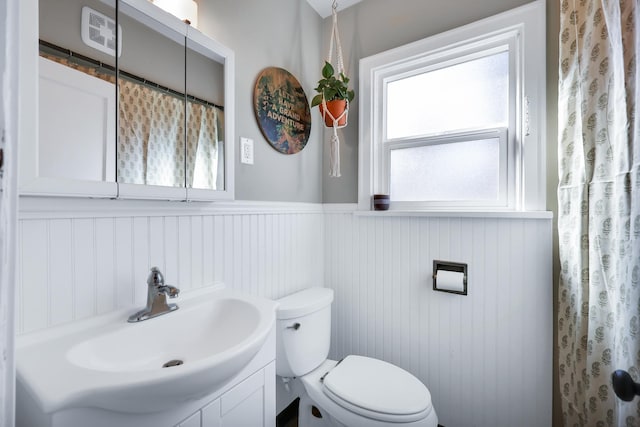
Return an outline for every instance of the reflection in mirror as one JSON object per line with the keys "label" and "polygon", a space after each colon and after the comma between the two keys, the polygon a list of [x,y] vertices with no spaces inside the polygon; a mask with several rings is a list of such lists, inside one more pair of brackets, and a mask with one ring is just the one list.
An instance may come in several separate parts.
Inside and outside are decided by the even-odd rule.
{"label": "reflection in mirror", "polygon": [[21,190],[24,194],[45,194],[131,198],[163,198],[186,200],[217,200],[233,198],[233,144],[225,146],[225,139],[232,140],[233,124],[233,52],[162,11],[146,0],[39,0],[40,73],[38,137],[22,151]]}
{"label": "reflection in mirror", "polygon": [[37,175],[41,177],[91,181],[115,181],[115,41],[115,8],[113,2],[98,0],[66,0],[62,1],[40,0],[39,5],[39,29],[40,47],[39,70],[39,130]]}
{"label": "reflection in mirror", "polygon": [[138,17],[135,10],[121,3],[119,21],[123,31],[122,55],[118,62],[119,74],[119,117],[117,159],[117,182],[127,184],[141,184],[172,187],[185,187],[185,36],[153,20]]}
{"label": "reflection in mirror", "polygon": [[203,46],[187,38],[186,63],[187,83],[187,187],[199,189],[225,190],[224,172],[224,66]]}

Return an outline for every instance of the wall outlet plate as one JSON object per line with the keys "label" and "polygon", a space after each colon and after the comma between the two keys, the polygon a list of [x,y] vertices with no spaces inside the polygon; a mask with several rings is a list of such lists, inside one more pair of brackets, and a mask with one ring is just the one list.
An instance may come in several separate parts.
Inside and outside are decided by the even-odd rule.
{"label": "wall outlet plate", "polygon": [[250,164],[250,165],[254,164],[254,144],[253,146],[254,141],[252,139],[241,137],[240,142],[241,163],[246,164]]}

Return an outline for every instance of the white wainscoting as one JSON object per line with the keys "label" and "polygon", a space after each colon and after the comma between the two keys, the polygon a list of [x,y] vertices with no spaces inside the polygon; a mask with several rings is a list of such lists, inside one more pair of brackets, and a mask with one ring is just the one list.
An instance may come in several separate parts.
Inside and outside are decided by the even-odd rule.
{"label": "white wainscoting", "polygon": [[104,313],[124,307],[144,306],[146,299],[146,280],[150,266],[159,266],[167,282],[185,291],[223,281],[228,287],[274,299],[310,286],[322,286],[324,277],[322,204],[217,204],[205,210],[198,204],[96,200],[74,201],[43,201],[24,200],[19,222],[17,332],[24,333]]}
{"label": "white wainscoting", "polygon": [[[236,203],[206,205],[157,202],[90,200],[63,203],[49,199],[21,199],[19,234],[18,332],[24,333],[126,307],[145,304],[147,269],[156,264],[164,272],[166,281],[186,290],[220,281],[245,292],[275,298],[311,286],[329,286],[337,292],[333,308],[331,358],[340,358],[348,354],[368,355],[392,362],[410,371],[427,384],[442,425],[449,427],[548,427],[551,423],[552,369],[552,325],[551,220],[548,215],[446,216],[390,216],[353,214],[354,205],[334,206],[320,204]],[[469,296],[461,296],[432,291],[432,263],[435,258],[469,264]]]}
{"label": "white wainscoting", "polygon": [[[360,354],[379,358],[401,366],[420,378],[429,388],[441,424],[447,427],[547,427],[551,425],[552,379],[552,222],[549,215],[517,218],[360,216],[347,212],[325,212],[325,285],[334,289],[331,357],[339,359],[349,354]],[[432,291],[432,264],[434,259],[469,263],[468,297]]]}

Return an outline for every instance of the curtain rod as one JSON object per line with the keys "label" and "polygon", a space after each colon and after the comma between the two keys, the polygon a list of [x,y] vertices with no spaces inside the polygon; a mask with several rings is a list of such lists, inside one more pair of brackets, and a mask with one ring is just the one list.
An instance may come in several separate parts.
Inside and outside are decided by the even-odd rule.
{"label": "curtain rod", "polygon": [[[60,57],[65,57],[75,62],[82,61],[87,62],[96,67],[107,71],[114,74],[116,72],[115,67],[97,60],[72,51],[49,42],[39,39],[40,49]],[[119,69],[119,74],[124,77],[135,82],[169,93],[179,98],[184,98],[185,94],[154,82]],[[220,109],[224,111],[224,106],[219,105],[188,94],[186,96],[187,100],[197,102],[212,107]]]}

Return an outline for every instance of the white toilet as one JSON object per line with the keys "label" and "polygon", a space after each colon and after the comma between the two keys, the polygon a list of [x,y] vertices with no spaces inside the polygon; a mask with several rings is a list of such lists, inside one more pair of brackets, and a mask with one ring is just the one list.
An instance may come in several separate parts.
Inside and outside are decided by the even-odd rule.
{"label": "white toilet", "polygon": [[[304,427],[332,425],[355,427],[436,427],[438,422],[429,391],[426,386],[410,373],[390,363],[367,357],[351,355],[338,362],[327,359],[330,343],[332,290],[325,288],[310,288],[280,299],[277,311],[277,342],[276,373],[300,395],[299,426]],[[318,407],[322,415],[321,419],[314,417],[310,410],[312,405]]]}

